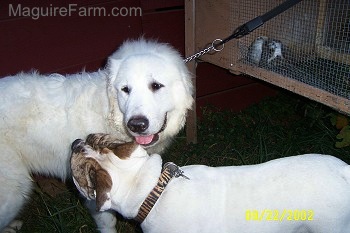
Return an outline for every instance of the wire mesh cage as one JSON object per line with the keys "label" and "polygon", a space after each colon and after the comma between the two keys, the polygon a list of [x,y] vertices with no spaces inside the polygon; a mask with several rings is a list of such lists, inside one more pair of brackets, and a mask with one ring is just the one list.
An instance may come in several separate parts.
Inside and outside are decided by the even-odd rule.
{"label": "wire mesh cage", "polygon": [[[284,78],[284,82],[289,82],[291,78],[301,84],[305,84],[327,92],[344,99],[350,100],[350,0],[305,0],[295,6],[269,21],[263,26],[254,32],[238,40],[238,52],[233,49],[231,55],[232,63],[239,63],[251,66],[251,69],[257,67],[280,75],[280,79]],[[240,19],[234,21],[234,24],[240,25],[259,15],[261,15],[283,2],[274,0],[256,1],[245,1],[241,0],[237,8],[237,2],[231,1],[231,7],[232,17]]]}

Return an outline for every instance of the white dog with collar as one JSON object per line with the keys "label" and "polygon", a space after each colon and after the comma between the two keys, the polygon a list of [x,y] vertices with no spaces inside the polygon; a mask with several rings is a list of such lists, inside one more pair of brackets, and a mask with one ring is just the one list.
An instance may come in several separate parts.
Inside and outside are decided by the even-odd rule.
{"label": "white dog with collar", "polygon": [[[225,233],[307,233],[350,233],[350,169],[349,165],[334,157],[325,155],[313,154],[302,155],[278,159],[257,165],[243,166],[211,167],[200,165],[185,166],[176,171],[178,178],[166,177],[165,182],[161,175],[162,163],[161,157],[157,154],[149,156],[143,148],[133,143],[122,144],[105,134],[93,134],[88,137],[86,141],[76,140],[72,145],[72,151],[71,166],[75,183],[80,192],[88,199],[96,199],[97,208],[101,211],[109,209],[116,210],[126,218],[134,219],[146,208],[145,219],[141,219],[141,225],[143,232],[162,233],[212,233],[216,232]],[[155,201],[153,208],[144,206],[146,198]],[[181,169],[185,177],[181,178]]]}

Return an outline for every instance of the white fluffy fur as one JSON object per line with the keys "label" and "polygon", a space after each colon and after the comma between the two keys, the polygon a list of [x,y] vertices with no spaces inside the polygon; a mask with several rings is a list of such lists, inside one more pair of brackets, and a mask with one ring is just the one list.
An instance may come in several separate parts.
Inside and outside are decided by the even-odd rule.
{"label": "white fluffy fur", "polygon": [[[41,75],[37,73],[21,73],[13,76],[0,79],[0,201],[0,231],[5,228],[16,215],[28,197],[32,186],[31,173],[37,173],[55,176],[64,179],[69,175],[70,144],[74,139],[86,137],[89,133],[104,132],[117,135],[123,140],[129,140],[138,134],[128,132],[125,122],[135,114],[141,114],[150,119],[149,133],[157,133],[164,122],[164,115],[168,117],[166,127],[159,135],[159,141],[147,150],[159,152],[168,144],[170,139],[184,126],[186,112],[192,105],[192,88],[190,76],[180,55],[168,45],[142,40],[136,41],[127,41],[109,59],[109,64],[106,69],[92,73],[85,73],[63,76],[58,74],[46,75]],[[96,212],[95,217],[99,222],[108,222],[108,227],[99,229],[103,232],[115,232],[115,218],[107,213],[101,214]],[[149,87],[151,81],[161,82],[165,86],[156,92],[152,92]],[[121,85],[128,84],[133,90],[129,97],[120,92]]]}
{"label": "white fluffy fur", "polygon": [[[182,167],[184,174],[191,179],[174,178],[169,184],[141,226],[144,233],[211,233],[215,232],[226,233],[251,233],[255,232],[264,233],[350,233],[350,166],[333,156],[314,154],[308,154],[278,159],[258,165],[247,166],[215,167],[196,165]],[[112,177],[113,185],[109,194],[111,199],[105,202],[104,209],[112,208],[127,218],[134,218],[141,204],[155,185],[160,175],[162,161],[160,156],[156,154],[150,156],[139,146],[131,155],[129,159],[121,160],[112,153],[101,155],[97,153],[91,154]],[[266,214],[261,221],[245,219],[248,210],[258,210],[260,214],[265,210],[279,210],[278,219],[282,217],[284,210],[312,211],[313,215],[307,214],[312,220],[299,221],[293,220],[287,220],[287,213],[283,220],[274,220]]]}

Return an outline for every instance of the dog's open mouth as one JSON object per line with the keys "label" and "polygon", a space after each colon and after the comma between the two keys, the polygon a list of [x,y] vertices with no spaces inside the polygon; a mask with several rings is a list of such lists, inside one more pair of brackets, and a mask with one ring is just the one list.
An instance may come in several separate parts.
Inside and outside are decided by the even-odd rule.
{"label": "dog's open mouth", "polygon": [[155,134],[147,135],[143,135],[135,136],[135,138],[136,142],[144,147],[147,147],[152,145],[156,143],[159,139],[159,134],[165,129],[167,122],[167,113],[166,113],[163,124],[160,130]]}

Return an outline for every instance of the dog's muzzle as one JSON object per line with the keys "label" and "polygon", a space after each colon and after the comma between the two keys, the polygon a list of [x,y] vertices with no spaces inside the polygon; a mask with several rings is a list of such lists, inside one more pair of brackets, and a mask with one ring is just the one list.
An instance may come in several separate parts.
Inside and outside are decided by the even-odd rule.
{"label": "dog's muzzle", "polygon": [[167,122],[167,114],[166,112],[162,126],[159,131],[155,134],[145,135],[144,132],[149,126],[149,122],[147,118],[138,116],[139,117],[134,117],[129,120],[127,124],[127,127],[133,132],[138,134],[140,135],[134,136],[136,142],[144,147],[148,147],[154,145],[159,139],[159,134],[165,130]]}

